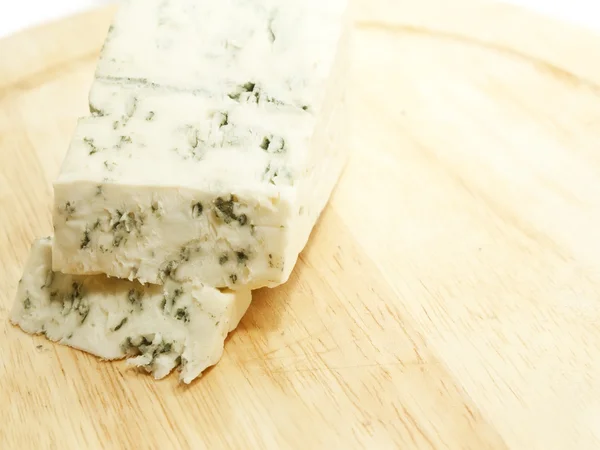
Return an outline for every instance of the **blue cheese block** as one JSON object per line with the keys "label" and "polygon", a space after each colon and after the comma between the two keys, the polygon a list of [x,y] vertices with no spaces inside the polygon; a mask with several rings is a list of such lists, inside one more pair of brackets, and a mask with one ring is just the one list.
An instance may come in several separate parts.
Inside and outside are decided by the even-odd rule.
{"label": "blue cheese block", "polygon": [[48,339],[92,354],[107,360],[127,358],[128,364],[145,369],[157,379],[163,378],[176,368],[180,370],[180,380],[187,384],[199,376],[205,369],[217,363],[222,356],[226,335],[236,327],[250,304],[251,294],[248,290],[223,292],[198,283],[179,283],[169,280],[163,286],[153,285],[145,286],[135,282],[111,278],[102,275],[90,276],[68,275],[51,270],[52,249],[51,238],[34,241],[24,269],[10,317],[11,322],[30,334],[44,334]]}
{"label": "blue cheese block", "polygon": [[286,281],[337,181],[348,155],[339,132],[345,129],[344,78],[349,62],[349,39],[345,0],[319,1],[295,1],[240,0],[217,2],[202,0],[133,0],[123,4],[107,38],[89,97],[91,116],[80,120],[55,185],[53,269],[72,274],[104,274],[159,285],[170,279],[181,282],[196,279],[210,286],[241,289],[277,286]]}
{"label": "blue cheese block", "polygon": [[[331,65],[345,38],[344,32],[350,21],[348,0],[126,0],[121,2],[104,44],[96,70],[96,78],[135,82],[166,87],[172,90],[197,90],[209,97],[232,94],[237,87],[249,81],[260,82],[261,93],[288,103],[304,105],[320,103],[326,95],[330,84],[337,84],[341,77],[336,80],[330,78]],[[260,92],[250,89],[254,96]]]}

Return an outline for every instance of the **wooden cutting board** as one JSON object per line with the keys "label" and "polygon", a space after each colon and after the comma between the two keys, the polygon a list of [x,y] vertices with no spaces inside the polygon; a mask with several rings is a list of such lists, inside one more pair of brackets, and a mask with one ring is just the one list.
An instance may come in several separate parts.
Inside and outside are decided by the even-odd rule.
{"label": "wooden cutting board", "polygon": [[157,382],[118,363],[101,362],[91,356],[29,336],[8,324],[7,317],[30,243],[36,237],[51,234],[51,188],[78,116],[85,114],[94,67],[113,9],[98,10],[0,40],[0,425],[0,449],[224,448],[251,449],[600,449],[600,43],[599,36],[515,8],[474,0],[363,0],[357,11],[357,44],[350,111],[355,124],[349,132],[353,156],[289,283],[279,288],[260,290],[239,329],[228,339],[223,360],[190,387],[179,386],[175,376]]}

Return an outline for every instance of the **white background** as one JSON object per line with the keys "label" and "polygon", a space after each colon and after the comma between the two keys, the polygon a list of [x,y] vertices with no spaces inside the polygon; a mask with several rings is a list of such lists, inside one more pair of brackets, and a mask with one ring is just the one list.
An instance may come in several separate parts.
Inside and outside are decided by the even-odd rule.
{"label": "white background", "polygon": [[[42,22],[66,16],[80,11],[110,3],[110,0],[0,0],[0,38],[15,32]],[[504,0],[504,1],[517,4],[569,21],[600,30],[600,0]]]}

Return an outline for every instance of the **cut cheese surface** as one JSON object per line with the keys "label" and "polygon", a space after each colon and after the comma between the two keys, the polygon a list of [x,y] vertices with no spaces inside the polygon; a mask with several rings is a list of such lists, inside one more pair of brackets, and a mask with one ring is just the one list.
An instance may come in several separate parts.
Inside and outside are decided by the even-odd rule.
{"label": "cut cheese surface", "polygon": [[248,290],[223,292],[197,283],[179,283],[169,280],[162,286],[154,285],[144,286],[136,282],[108,278],[102,275],[92,276],[68,275],[53,271],[51,267],[51,238],[34,241],[18,287],[16,298],[10,317],[12,323],[31,334],[44,334],[48,339],[92,354],[107,360],[127,358],[129,364],[145,369],[158,379],[163,378],[176,368],[180,369],[180,379],[187,384],[201,375],[202,371],[218,362],[222,355],[226,335],[236,327],[250,304],[251,294]]}
{"label": "cut cheese surface", "polygon": [[344,75],[348,68],[349,39],[345,0],[301,1],[230,0],[221,2],[202,0],[134,0],[123,3],[108,34],[89,97],[91,116],[80,119],[55,187],[53,269],[72,274],[103,274],[162,285],[168,277],[179,282],[194,279],[215,287],[246,288],[273,287],[286,281],[341,172],[347,155],[339,131],[344,129]]}

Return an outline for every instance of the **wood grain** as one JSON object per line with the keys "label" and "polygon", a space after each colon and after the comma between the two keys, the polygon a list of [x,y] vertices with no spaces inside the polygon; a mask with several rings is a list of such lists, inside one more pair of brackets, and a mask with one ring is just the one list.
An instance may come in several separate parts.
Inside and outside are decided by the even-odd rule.
{"label": "wood grain", "polygon": [[130,370],[20,332],[6,320],[31,240],[51,233],[51,181],[56,177],[77,117],[85,113],[96,58],[114,9],[99,10],[19,34],[0,42],[0,403],[0,449],[258,448],[483,449],[600,449],[600,123],[600,37],[509,6],[473,0],[442,1],[364,0],[357,4],[357,43],[350,111],[354,124],[349,134],[353,156],[289,283],[277,289],[258,291],[239,329],[228,340],[223,360],[190,387],[179,386],[174,376],[160,382]]}

